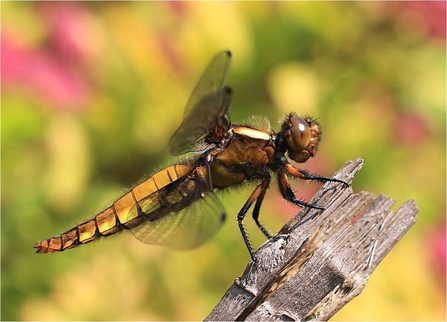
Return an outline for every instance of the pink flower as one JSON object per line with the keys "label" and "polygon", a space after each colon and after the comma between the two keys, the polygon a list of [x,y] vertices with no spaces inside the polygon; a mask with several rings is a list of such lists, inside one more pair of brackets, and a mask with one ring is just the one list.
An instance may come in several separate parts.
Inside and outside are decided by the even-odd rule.
{"label": "pink flower", "polygon": [[93,83],[91,69],[95,65],[101,51],[102,36],[93,15],[86,9],[84,4],[69,2],[36,3],[43,23],[47,28],[48,38],[43,41],[40,47],[28,45],[19,45],[17,37],[27,38],[25,33],[14,37],[6,30],[1,38],[2,52],[1,71],[3,80],[2,87],[5,92],[12,90],[18,92],[22,95],[26,93],[55,108],[62,109],[77,109],[85,107],[88,103]]}
{"label": "pink flower", "polygon": [[88,87],[84,80],[73,70],[68,66],[60,61],[52,53],[19,45],[7,36],[4,31],[1,40],[2,51],[1,64],[2,86],[3,94],[9,90],[17,92],[30,94],[57,108],[66,109],[75,109],[82,108],[86,104],[88,97]]}
{"label": "pink flower", "polygon": [[429,253],[432,267],[434,271],[436,277],[440,280],[440,284],[445,292],[446,278],[446,226],[444,221],[438,227],[431,231],[428,237],[427,249]]}
{"label": "pink flower", "polygon": [[410,1],[408,2],[403,2],[407,8],[419,14],[423,18],[425,23],[429,30],[429,32],[432,36],[444,39],[445,41],[446,33],[446,1]]}
{"label": "pink flower", "polygon": [[71,64],[87,65],[97,54],[100,50],[99,47],[101,42],[102,36],[97,27],[96,19],[90,11],[88,11],[84,4],[73,2],[37,2],[38,8],[43,20],[49,31],[48,42],[49,49],[55,53],[59,58]]}
{"label": "pink flower", "polygon": [[415,111],[407,110],[397,112],[394,121],[394,131],[395,135],[393,136],[397,144],[403,145],[416,148],[421,144],[425,142],[432,134],[430,128],[430,126],[424,116],[419,113]]}

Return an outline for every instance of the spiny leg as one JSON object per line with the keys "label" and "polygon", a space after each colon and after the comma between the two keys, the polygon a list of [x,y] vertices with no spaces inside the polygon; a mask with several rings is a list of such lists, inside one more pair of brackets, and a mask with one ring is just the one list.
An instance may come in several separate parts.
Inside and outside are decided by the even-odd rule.
{"label": "spiny leg", "polygon": [[285,170],[291,175],[298,178],[305,180],[315,180],[324,183],[329,182],[327,181],[334,182],[342,183],[347,187],[349,187],[349,184],[342,180],[330,177],[326,177],[317,175],[316,174],[312,174],[304,170],[295,168],[294,166],[289,163],[287,163],[283,166],[285,166]]}
{"label": "spiny leg", "polygon": [[303,206],[316,209],[323,210],[326,208],[319,206],[302,201],[296,198],[296,197],[291,188],[289,181],[285,172],[279,172],[278,175],[278,183],[281,194],[285,199],[300,207],[304,207]]}
{"label": "spiny leg", "polygon": [[253,219],[259,228],[269,240],[271,237],[270,233],[267,231],[259,221],[259,216],[261,205],[265,196],[267,189],[269,186],[270,182],[270,178],[268,178],[261,183],[261,192],[256,200],[252,215]]}
{"label": "spiny leg", "polygon": [[[255,207],[253,214],[253,217],[258,226],[263,232],[266,236],[270,236],[269,235],[265,228],[260,224],[258,220],[260,207],[266,191],[270,181],[270,178],[266,178],[262,183],[257,186],[247,201],[239,212],[237,217],[238,225],[242,235],[247,248],[253,261],[255,261],[254,252],[253,248],[249,240],[248,236],[242,223],[242,222],[246,215],[249,209],[255,200],[257,201]],[[261,201],[258,201],[260,197]]]}

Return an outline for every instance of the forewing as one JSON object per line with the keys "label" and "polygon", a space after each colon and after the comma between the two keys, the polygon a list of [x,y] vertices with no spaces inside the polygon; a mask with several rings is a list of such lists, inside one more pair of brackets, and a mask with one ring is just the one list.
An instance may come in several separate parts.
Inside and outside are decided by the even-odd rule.
{"label": "forewing", "polygon": [[[166,207],[160,207],[166,191],[153,194],[142,200],[132,208],[130,216],[134,216],[135,212],[139,211],[146,218],[139,225],[130,229],[135,237],[146,243],[164,245],[179,249],[192,249],[202,244],[209,239],[217,232],[224,222],[226,216],[224,208],[222,204],[215,194],[211,191],[200,193],[196,190],[192,194],[176,204],[172,204]],[[175,188],[182,190],[181,185]]]}
{"label": "forewing", "polygon": [[229,51],[225,51],[215,56],[208,66],[191,95],[185,109],[184,119],[179,127],[170,140],[170,150],[172,155],[180,155],[189,152],[198,151],[204,147],[196,147],[196,143],[202,139],[213,129],[216,124],[229,124],[230,115],[231,89],[227,86],[230,68],[231,54]]}

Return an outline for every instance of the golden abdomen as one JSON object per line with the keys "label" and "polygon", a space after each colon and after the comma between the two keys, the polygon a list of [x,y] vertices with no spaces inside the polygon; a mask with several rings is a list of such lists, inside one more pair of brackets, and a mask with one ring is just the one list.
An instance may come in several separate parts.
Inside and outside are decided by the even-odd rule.
{"label": "golden abdomen", "polygon": [[[174,165],[156,173],[148,179],[135,187],[116,201],[108,208],[98,214],[92,219],[80,224],[58,236],[43,240],[37,243],[34,247],[37,253],[57,252],[76,247],[82,244],[85,244],[104,236],[108,236],[116,233],[122,230],[131,228],[141,223],[145,219],[140,216],[139,211],[130,211],[138,202],[190,173],[191,167],[184,165]],[[154,198],[153,204],[151,208],[154,212],[162,206],[157,198]]]}

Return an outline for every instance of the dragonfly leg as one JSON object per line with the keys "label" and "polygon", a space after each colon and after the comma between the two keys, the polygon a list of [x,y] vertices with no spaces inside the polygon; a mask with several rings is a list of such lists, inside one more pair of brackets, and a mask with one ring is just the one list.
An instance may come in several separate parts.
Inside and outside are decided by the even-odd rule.
{"label": "dragonfly leg", "polygon": [[321,176],[314,174],[312,174],[304,170],[296,168],[292,165],[289,163],[285,163],[285,168],[286,172],[294,177],[296,177],[305,180],[314,180],[318,181],[322,183],[325,183],[329,181],[332,182],[337,182],[342,183],[347,187],[349,187],[349,184],[342,180],[334,178]]}
{"label": "dragonfly leg", "polygon": [[270,235],[264,227],[260,224],[258,219],[260,207],[265,194],[270,182],[270,178],[266,178],[262,183],[257,186],[247,201],[239,212],[237,217],[238,225],[247,248],[253,261],[255,261],[254,251],[242,222],[252,204],[256,201],[255,207],[253,213],[253,218],[258,226],[265,235],[270,238]]}
{"label": "dragonfly leg", "polygon": [[270,182],[270,178],[269,178],[265,180],[257,187],[261,187],[261,191],[259,195],[256,200],[252,215],[253,219],[259,228],[269,240],[271,237],[270,233],[267,231],[259,221],[259,218],[260,208],[266,193],[267,189],[269,186]]}
{"label": "dragonfly leg", "polygon": [[283,197],[287,200],[300,207],[307,207],[322,210],[326,209],[323,207],[308,203],[301,200],[297,199],[294,193],[291,188],[289,181],[285,172],[279,172],[278,175],[278,183],[280,192]]}

